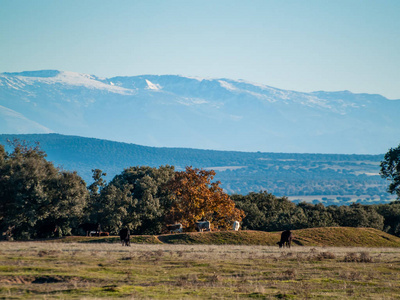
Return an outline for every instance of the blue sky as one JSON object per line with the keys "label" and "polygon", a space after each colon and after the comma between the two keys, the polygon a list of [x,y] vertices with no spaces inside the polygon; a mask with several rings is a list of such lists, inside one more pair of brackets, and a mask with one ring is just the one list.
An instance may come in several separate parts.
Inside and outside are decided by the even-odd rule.
{"label": "blue sky", "polygon": [[243,79],[284,89],[307,91],[324,90],[328,91],[347,90],[354,92],[379,93],[391,99],[400,99],[400,1],[337,0],[293,1],[206,1],[176,0],[164,1],[145,0],[141,1],[41,0],[0,0],[0,72],[14,72],[28,70],[53,69],[93,74],[106,77],[148,74],[174,74],[218,78]]}

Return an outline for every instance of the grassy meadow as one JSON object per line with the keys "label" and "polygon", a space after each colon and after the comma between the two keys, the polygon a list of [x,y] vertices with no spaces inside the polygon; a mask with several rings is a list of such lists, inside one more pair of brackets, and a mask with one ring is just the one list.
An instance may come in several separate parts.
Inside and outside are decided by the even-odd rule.
{"label": "grassy meadow", "polygon": [[[322,228],[312,228],[296,230],[292,230],[294,237],[293,245],[306,246],[335,246],[370,247],[400,247],[400,238],[372,228],[331,227],[324,227]],[[151,235],[141,235],[131,236],[131,243],[152,244],[185,244],[192,245],[196,244],[213,245],[248,245],[275,246],[280,239],[281,232],[270,232],[246,230],[236,232],[232,231],[216,231],[200,233],[196,232],[189,232],[178,234],[168,234],[155,236]],[[115,236],[105,237],[93,237],[89,238],[82,236],[67,236],[59,239],[48,240],[45,242],[64,243],[118,243],[120,238]]]}
{"label": "grassy meadow", "polygon": [[[138,243],[123,248],[119,243],[106,242],[98,238],[82,238],[34,242],[0,242],[0,299],[85,299],[116,298],[139,299],[221,299],[225,298],[294,299],[318,298],[323,299],[387,299],[400,298],[400,247],[390,243],[386,246],[366,247],[294,246],[290,249],[280,249],[276,246],[262,245],[226,245],[161,243],[160,237],[153,237],[148,244]],[[210,233],[202,233],[198,237],[210,238]]]}

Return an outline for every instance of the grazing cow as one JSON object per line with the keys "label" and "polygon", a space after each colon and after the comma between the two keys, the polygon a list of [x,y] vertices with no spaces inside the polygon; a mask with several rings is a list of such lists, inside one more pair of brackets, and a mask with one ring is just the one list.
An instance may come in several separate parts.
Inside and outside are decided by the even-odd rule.
{"label": "grazing cow", "polygon": [[130,246],[130,230],[128,228],[124,228],[120,230],[119,234],[122,245],[123,246]]}
{"label": "grazing cow", "polygon": [[109,236],[109,232],[100,232],[100,236]]}
{"label": "grazing cow", "polygon": [[233,224],[233,229],[234,231],[238,231],[240,227],[240,222],[238,221],[234,221]]}
{"label": "grazing cow", "polygon": [[206,231],[211,231],[211,223],[208,221],[202,221],[198,222],[195,222],[195,226],[197,230],[197,231],[201,232]]}
{"label": "grazing cow", "polygon": [[79,225],[78,228],[80,228],[86,232],[86,236],[90,236],[95,235],[100,236],[101,228],[100,224],[98,223],[85,223]]}
{"label": "grazing cow", "polygon": [[183,229],[183,227],[181,223],[177,223],[179,224],[167,225],[167,229],[171,234],[174,233],[182,233]]}
{"label": "grazing cow", "polygon": [[293,234],[289,231],[291,230],[285,230],[287,231],[283,231],[281,235],[281,238],[280,242],[276,243],[279,245],[279,248],[285,247],[285,246],[289,248],[291,247],[291,242],[293,238]]}

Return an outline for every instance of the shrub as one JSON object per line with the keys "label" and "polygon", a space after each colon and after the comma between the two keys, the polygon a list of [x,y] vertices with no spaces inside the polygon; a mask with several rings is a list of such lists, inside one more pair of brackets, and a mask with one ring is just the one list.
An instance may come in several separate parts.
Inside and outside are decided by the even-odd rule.
{"label": "shrub", "polygon": [[372,262],[373,259],[372,258],[367,252],[362,252],[358,254],[353,252],[350,252],[349,254],[348,252],[344,258],[345,263],[346,262]]}
{"label": "shrub", "polygon": [[333,253],[328,251],[327,252],[323,252],[319,253],[316,257],[318,260],[329,259],[335,259],[336,257],[337,256]]}

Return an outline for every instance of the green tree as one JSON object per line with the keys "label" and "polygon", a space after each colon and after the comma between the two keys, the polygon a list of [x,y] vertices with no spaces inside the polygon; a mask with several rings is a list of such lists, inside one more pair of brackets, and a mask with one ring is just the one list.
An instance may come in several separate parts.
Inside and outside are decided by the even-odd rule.
{"label": "green tree", "polygon": [[[84,216],[84,210],[88,197],[88,193],[86,189],[86,185],[82,178],[74,171],[59,171],[56,176],[49,181],[48,197],[52,199],[50,203],[47,207],[47,217],[41,220],[39,220],[35,230],[34,237],[43,237],[67,235],[71,235],[78,226],[81,220]],[[55,231],[50,231],[55,227]]]}
{"label": "green tree", "polygon": [[396,148],[392,148],[385,154],[384,159],[380,164],[381,168],[380,173],[382,177],[387,179],[391,181],[388,187],[388,192],[392,194],[396,194],[398,199],[400,199],[400,145]]}
{"label": "green tree", "polygon": [[302,209],[305,215],[305,219],[302,228],[306,228],[327,227],[336,226],[338,225],[335,221],[329,209],[325,207],[321,202],[315,205],[310,203],[303,202],[298,204],[298,207]]}
{"label": "green tree", "polygon": [[0,165],[3,164],[7,156],[7,154],[3,145],[0,145]]}
{"label": "green tree", "polygon": [[45,159],[46,155],[37,145],[34,147],[28,146],[25,142],[13,141],[14,151],[7,156],[0,149],[2,160],[0,164],[0,226],[3,232],[12,227],[16,238],[27,239],[54,235],[56,227],[58,233],[70,234],[72,229],[76,226],[77,220],[82,217],[83,209],[87,199],[87,191],[85,182],[74,172],[61,171]]}
{"label": "green tree", "polygon": [[107,175],[107,174],[103,172],[99,169],[92,169],[92,175],[93,183],[88,186],[89,196],[88,204],[85,210],[85,221],[92,223],[101,223],[101,220],[99,214],[103,207],[100,201],[100,193],[102,189],[106,186],[106,182],[103,177]]}
{"label": "green tree", "polygon": [[387,204],[380,204],[375,206],[376,211],[381,215],[383,216],[384,220],[384,231],[397,236],[400,236],[400,201],[397,200]]}
{"label": "green tree", "polygon": [[96,211],[93,215],[96,213],[96,220],[93,222],[100,222],[103,229],[113,234],[117,234],[122,227],[128,227],[135,230],[137,234],[137,230],[141,223],[137,210],[138,200],[133,198],[132,195],[133,186],[126,183],[118,186],[109,183],[103,190],[102,188],[100,199],[98,203],[98,207]]}
{"label": "green tree", "polygon": [[334,219],[336,223],[340,226],[353,227],[368,227],[375,228],[380,230],[384,230],[384,217],[378,213],[374,207],[370,205],[362,205],[357,203],[349,206],[341,206],[336,209],[331,211]]}
{"label": "green tree", "polygon": [[167,196],[168,191],[164,189],[165,184],[174,176],[174,167],[168,166],[163,166],[155,168],[144,166],[126,168],[121,174],[115,176],[112,180],[101,192],[100,200],[101,206],[99,213],[103,227],[110,231],[115,233],[121,226],[129,226],[131,230],[134,234],[159,234],[162,230],[164,223],[164,215],[171,205],[170,201]]}
{"label": "green tree", "polygon": [[235,201],[236,205],[239,209],[243,210],[246,216],[243,220],[242,228],[246,229],[255,230],[271,231],[287,229],[293,229],[293,224],[291,224],[292,216],[293,218],[296,205],[290,201],[285,197],[279,198],[272,194],[266,191],[262,191],[258,193],[252,192],[247,195],[232,195],[232,199]]}
{"label": "green tree", "polygon": [[106,182],[103,177],[105,177],[107,174],[103,172],[99,169],[92,169],[92,174],[93,182],[88,188],[89,191],[91,196],[97,196],[100,194],[100,190],[106,186]]}

